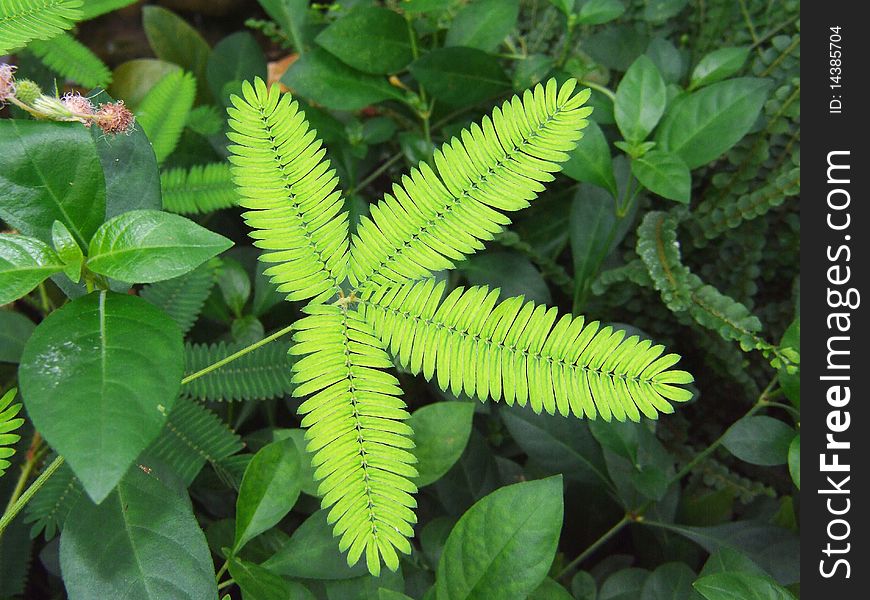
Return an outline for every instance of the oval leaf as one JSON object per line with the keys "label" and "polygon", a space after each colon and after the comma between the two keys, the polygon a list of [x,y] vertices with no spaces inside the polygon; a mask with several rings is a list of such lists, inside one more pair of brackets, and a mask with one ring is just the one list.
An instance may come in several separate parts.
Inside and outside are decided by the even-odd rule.
{"label": "oval leaf", "polygon": [[612,196],[617,197],[617,188],[609,146],[599,126],[594,120],[590,120],[577,146],[570,152],[568,161],[563,164],[563,173],[569,177],[578,181],[595,184],[610,192]]}
{"label": "oval leaf", "polygon": [[241,484],[236,509],[234,552],[240,550],[246,542],[277,524],[292,508],[298,498],[301,488],[300,470],[301,466],[299,454],[293,439],[287,439],[269,444],[256,453],[246,469]]}
{"label": "oval leaf", "polygon": [[30,419],[52,447],[65,457],[91,497],[98,502],[103,500],[121,479],[134,459],[157,437],[178,394],[184,364],[182,336],[177,324],[164,313],[139,297],[99,291],[80,298],[49,315],[37,328],[25,346],[19,371],[22,394]]}
{"label": "oval leaf", "polygon": [[519,13],[519,0],[476,0],[462,8],[456,15],[447,34],[444,46],[461,46],[474,48],[487,52],[495,51],[502,42],[515,27]]}
{"label": "oval leaf", "polygon": [[788,464],[790,473],[793,481],[798,489],[800,489],[800,452],[801,438],[800,434],[795,435],[795,436],[790,444],[788,454]]}
{"label": "oval leaf", "polygon": [[19,362],[25,343],[35,329],[34,323],[22,313],[0,309],[0,362],[15,363]]}
{"label": "oval leaf", "polygon": [[350,66],[366,73],[381,74],[393,73],[401,70],[413,60],[412,44],[410,36],[410,29],[404,18],[394,11],[385,8],[373,7],[361,7],[351,11],[331,24],[317,36],[316,42],[321,46]]}
{"label": "oval leaf", "polygon": [[477,49],[458,47],[435,49],[410,65],[410,69],[415,78],[437,99],[454,106],[467,106],[491,98],[510,88],[510,82],[499,63],[497,58]]}
{"label": "oval leaf", "polygon": [[0,305],[10,303],[27,294],[48,277],[64,269],[64,264],[51,247],[37,239],[25,236],[12,234],[0,234]]}
{"label": "oval leaf", "polygon": [[749,55],[750,47],[729,47],[718,49],[709,53],[702,58],[693,70],[691,78],[690,89],[695,89],[724,79],[736,73],[741,69]]}
{"label": "oval leaf", "polygon": [[138,210],[125,213],[106,222],[91,239],[87,267],[94,272],[123,281],[133,283],[149,283],[173,278],[191,271],[201,264],[230,247],[233,242],[222,236],[212,232],[181,216],[152,210]]}
{"label": "oval leaf", "polygon": [[633,160],[631,166],[633,174],[644,187],[656,194],[665,198],[686,204],[690,202],[691,192],[691,174],[688,168],[681,158],[675,154],[656,150],[652,150],[641,157]]}
{"label": "oval leaf", "polygon": [[235,582],[240,588],[245,599],[258,600],[314,600],[314,596],[300,583],[288,581],[256,564],[234,558],[229,561],[229,572]]}
{"label": "oval leaf", "polygon": [[440,402],[428,405],[415,411],[408,422],[414,432],[414,441],[416,446],[414,453],[418,461],[416,465],[418,476],[414,481],[419,488],[439,480],[457,461],[466,447],[470,434],[475,404],[468,402]]}
{"label": "oval leaf", "polygon": [[794,430],[783,422],[777,419],[765,416],[754,416],[741,419],[729,428],[724,437],[723,444],[734,456],[748,463],[766,466],[773,466],[783,464],[787,461],[790,444],[794,436]]}
{"label": "oval leaf", "polygon": [[691,170],[715,160],[738,142],[754,124],[768,95],[770,84],[768,80],[753,78],[739,78],[717,83],[689,95],[674,104],[668,111],[657,133],[658,148],[678,154]]}
{"label": "oval leaf", "polygon": [[95,505],[86,498],[81,499],[65,522],[60,544],[60,560],[64,581],[70,600],[89,600],[97,598],[123,598],[127,600],[213,600],[217,595],[213,565],[205,537],[194,516],[189,499],[164,485],[153,476],[133,467],[111,496],[99,505]]}
{"label": "oval leaf", "polygon": [[540,480],[521,483],[501,488],[477,502],[466,512],[456,525],[448,538],[437,569],[436,599],[441,600],[460,600],[470,598],[523,598],[537,588],[545,578],[554,556],[562,524],[563,511],[562,478],[558,476]]}
{"label": "oval leaf", "polygon": [[794,596],[789,591],[767,578],[745,573],[729,573],[717,573],[702,577],[693,584],[695,589],[707,600],[794,600]]}
{"label": "oval leaf", "polygon": [[622,79],[617,89],[614,110],[614,115],[620,131],[628,142],[639,142],[644,140],[655,127],[663,115],[667,102],[667,95],[664,81],[658,69],[649,57],[642,55],[635,60]]}

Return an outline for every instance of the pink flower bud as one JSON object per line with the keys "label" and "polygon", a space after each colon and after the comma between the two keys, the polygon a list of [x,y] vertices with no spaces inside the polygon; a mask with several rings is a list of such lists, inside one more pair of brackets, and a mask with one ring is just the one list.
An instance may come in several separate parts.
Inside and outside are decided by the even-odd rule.
{"label": "pink flower bud", "polygon": [[[74,116],[85,117],[91,116],[95,114],[95,108],[89,99],[76,92],[68,92],[62,97],[61,101],[65,108],[69,110]],[[90,126],[90,122],[84,121],[86,126]]]}
{"label": "pink flower bud", "polygon": [[17,67],[4,63],[0,63],[0,106],[8,99],[14,97],[16,88],[14,78],[14,73]]}
{"label": "pink flower bud", "polygon": [[107,103],[101,104],[95,115],[95,119],[98,126],[106,133],[117,134],[122,133],[129,134],[132,129],[135,119],[133,113],[126,108],[123,101],[118,101],[114,103]]}

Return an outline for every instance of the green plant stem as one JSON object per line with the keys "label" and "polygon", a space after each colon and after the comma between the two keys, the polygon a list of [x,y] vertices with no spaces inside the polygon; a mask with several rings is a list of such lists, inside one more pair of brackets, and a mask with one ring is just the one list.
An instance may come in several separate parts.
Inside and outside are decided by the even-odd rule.
{"label": "green plant stem", "polygon": [[46,290],[44,282],[41,282],[38,286],[39,293],[40,297],[41,306],[43,311],[46,315],[52,311],[52,307],[51,302]]}
{"label": "green plant stem", "polygon": [[0,520],[0,537],[10,523],[45,483],[64,462],[64,458],[58,455],[45,469],[39,476],[20,496],[14,503],[5,510]]}
{"label": "green plant stem", "polygon": [[41,438],[37,432],[34,436],[27,454],[27,459],[21,469],[21,472],[11,495],[4,510],[4,514],[8,512],[18,499],[22,493],[29,478],[35,466],[41,455],[38,451],[38,447],[41,442]]}
{"label": "green plant stem", "polygon": [[229,559],[226,559],[216,574],[215,579],[217,583],[220,583],[221,578],[226,571],[227,571],[229,564]]}
{"label": "green plant stem", "polygon": [[370,174],[363,179],[358,185],[356,185],[353,191],[358,191],[364,189],[388,169],[402,158],[403,154],[401,151],[392,156]]}
{"label": "green plant stem", "polygon": [[609,98],[614,103],[616,99],[616,96],[614,92],[605,86],[586,80],[580,80],[579,83],[581,86],[585,86],[590,88],[603,94]]}
{"label": "green plant stem", "polygon": [[217,586],[219,590],[223,589],[232,585],[236,582],[231,578],[221,583]]}
{"label": "green plant stem", "polygon": [[182,379],[181,383],[184,385],[217,369],[269,343],[291,332],[294,326],[290,325],[257,342],[246,347]]}
{"label": "green plant stem", "polygon": [[[627,511],[620,521],[603,534],[560,571],[555,579],[561,579],[566,576],[605,543],[616,535],[631,522],[643,523],[645,513],[654,503],[651,499],[636,509]],[[724,432],[713,442],[700,452],[669,480],[667,488],[680,481],[721,446],[729,428],[726,428]],[[772,406],[781,407],[780,403],[772,402],[768,400],[778,379],[774,378],[762,392],[756,402],[740,419],[748,418],[760,410]]]}

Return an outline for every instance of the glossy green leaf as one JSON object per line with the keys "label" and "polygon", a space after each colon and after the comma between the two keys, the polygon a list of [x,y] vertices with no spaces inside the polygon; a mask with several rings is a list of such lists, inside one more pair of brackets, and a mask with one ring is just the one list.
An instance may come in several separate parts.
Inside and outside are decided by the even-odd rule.
{"label": "glossy green leaf", "polygon": [[520,0],[475,0],[461,8],[455,16],[445,39],[445,46],[460,46],[474,48],[487,52],[495,51],[515,27],[519,13]]}
{"label": "glossy green leaf", "polygon": [[626,568],[618,571],[609,576],[603,583],[597,597],[600,600],[637,600],[640,596],[644,586],[651,573],[645,569],[637,568]]}
{"label": "glossy green leaf", "polygon": [[786,589],[769,579],[745,573],[717,573],[699,578],[693,585],[695,589],[707,600],[794,600],[794,596]]}
{"label": "glossy green leaf", "polygon": [[548,578],[543,581],[541,585],[537,588],[528,596],[528,600],[574,600],[574,598],[565,588],[560,585],[553,579]]}
{"label": "glossy green leaf", "polygon": [[691,76],[690,89],[695,89],[725,79],[738,72],[744,65],[749,55],[751,49],[747,46],[742,47],[733,47],[719,48],[703,56],[694,69]]}
{"label": "glossy green leaf", "polygon": [[754,78],[737,78],[713,84],[680,99],[669,108],[657,132],[656,139],[661,150],[669,151],[679,155],[691,170],[713,161],[737,143],[753,126],[767,97],[770,86],[769,80]]}
{"label": "glossy green leaf", "polygon": [[599,126],[594,120],[591,120],[583,132],[583,136],[574,149],[570,152],[568,161],[563,164],[562,170],[565,175],[581,182],[591,183],[601,187],[608,191],[615,197],[618,194],[609,144]]}
{"label": "glossy green leaf", "polygon": [[249,540],[277,524],[292,508],[298,498],[301,488],[300,467],[300,457],[294,442],[288,439],[271,443],[256,453],[245,471],[242,481],[236,506],[234,553],[238,552]]}
{"label": "glossy green leaf", "polygon": [[765,416],[752,416],[743,418],[729,428],[724,437],[723,444],[730,452],[743,461],[758,465],[771,466],[784,464],[788,458],[789,446],[794,436],[794,429],[778,419]]}
{"label": "glossy green leaf", "polygon": [[801,437],[799,433],[791,440],[788,452],[788,464],[791,477],[798,489],[800,489],[800,447]]}
{"label": "glossy green leaf", "polygon": [[493,97],[511,88],[510,83],[497,58],[477,49],[457,47],[433,50],[410,65],[411,73],[435,98],[449,105],[462,106],[473,104]]}
{"label": "glossy green leaf", "polygon": [[569,213],[570,240],[574,266],[575,288],[575,297],[580,298],[584,296],[605,259],[610,253],[616,240],[617,228],[619,219],[616,213],[616,201],[613,196],[602,188],[591,186],[581,186],[575,195]]}
{"label": "glossy green leaf", "polygon": [[349,567],[345,557],[338,549],[338,545],[333,535],[332,526],[327,523],[327,511],[322,510],[312,514],[294,531],[289,541],[276,553],[262,565],[269,570],[280,575],[292,578],[334,580],[359,577],[367,572],[364,562],[357,563],[354,567]]}
{"label": "glossy green leaf", "polygon": [[715,573],[730,572],[742,572],[763,577],[769,577],[766,572],[753,562],[750,558],[738,551],[726,546],[720,548],[711,554],[705,563],[699,575],[704,576]]}
{"label": "glossy green leaf", "polygon": [[0,309],[0,363],[18,363],[25,344],[35,328],[35,324],[23,314],[10,310]]}
{"label": "glossy green leaf", "polygon": [[630,142],[642,142],[656,126],[664,113],[667,102],[665,83],[655,64],[647,56],[643,55],[637,58],[625,74],[617,87],[614,111],[616,122],[624,138]]}
{"label": "glossy green leaf", "polygon": [[267,66],[265,57],[256,40],[252,34],[242,31],[227,36],[216,45],[209,56],[206,70],[208,83],[213,97],[218,101],[228,102],[229,92],[239,93],[241,89],[241,81],[251,79],[255,77],[267,78]]}
{"label": "glossy green leaf", "polygon": [[81,271],[84,260],[84,256],[82,250],[73,237],[71,233],[61,221],[55,221],[52,228],[52,243],[57,254],[64,266],[64,272],[73,283],[78,283],[81,276]]}
{"label": "glossy green leaf", "polygon": [[589,25],[597,25],[606,23],[614,20],[621,16],[625,11],[625,6],[621,0],[590,0],[584,3],[578,15],[577,21],[582,24]]}
{"label": "glossy green leaf", "polygon": [[0,305],[10,303],[27,294],[48,277],[63,270],[64,264],[52,248],[38,239],[16,234],[0,234]]}
{"label": "glossy green leaf", "polygon": [[686,563],[676,562],[670,562],[657,567],[645,580],[639,600],[701,600],[700,596],[692,589],[692,582],[697,578],[694,572]]}
{"label": "glossy green leaf", "polygon": [[85,497],[81,498],[65,522],[60,544],[60,563],[67,592],[71,600],[122,598],[130,600],[213,600],[217,595],[213,566],[205,537],[196,520],[188,497],[165,485],[154,476],[133,467],[114,492],[98,506]]}
{"label": "glossy green leaf", "polygon": [[295,51],[301,54],[305,53],[307,49],[307,31],[309,0],[257,0],[266,12],[289,36]]}
{"label": "glossy green leaf", "polygon": [[89,249],[88,268],[94,272],[127,282],[146,283],[170,279],[188,272],[231,246],[232,242],[222,236],[212,232],[181,216],[152,210],[138,210],[125,213],[106,222],[92,238]]}
{"label": "glossy green leaf", "polygon": [[561,476],[516,484],[499,489],[476,503],[463,515],[450,534],[438,565],[436,599],[451,600],[497,598],[523,598],[539,586],[546,575],[554,556],[562,524],[563,506]]}
{"label": "glossy green leaf", "polygon": [[0,200],[0,218],[23,234],[35,237],[45,242],[51,242],[51,226],[56,219],[62,221],[73,234],[83,247],[103,221],[106,207],[106,190],[100,161],[88,130],[77,123],[62,124],[43,121],[24,121],[12,119],[0,119]]}
{"label": "glossy green leaf", "polygon": [[419,475],[413,481],[419,488],[439,480],[460,457],[469,439],[474,411],[474,404],[469,402],[439,402],[422,407],[414,412],[408,422],[414,432],[415,449],[414,454],[419,462],[415,465]]}
{"label": "glossy green leaf", "polygon": [[207,81],[207,66],[211,49],[200,33],[183,19],[174,13],[159,6],[150,5],[142,8],[143,26],[150,45],[156,56],[161,59],[178,65],[193,74],[197,83],[197,98],[200,103],[208,101],[210,97]]}
{"label": "glossy green leaf", "polygon": [[396,12],[385,8],[375,7],[360,7],[352,10],[331,24],[317,36],[316,42],[321,46],[350,66],[366,73],[377,74],[394,73],[401,70],[413,60],[411,30],[405,19]]}
{"label": "glossy green leaf", "polygon": [[250,277],[241,263],[231,258],[226,258],[221,261],[221,266],[218,276],[217,282],[226,305],[237,317],[241,316],[242,311],[251,294],[252,288]]}
{"label": "glossy green leaf", "polygon": [[138,454],[157,437],[177,396],[183,372],[183,348],[181,332],[175,322],[164,313],[138,297],[110,292],[95,292],[71,302],[49,315],[36,329],[25,346],[19,371],[22,394],[29,416],[50,445],[64,456],[94,501],[102,501],[122,477]]}
{"label": "glossy green leaf", "polygon": [[691,174],[687,166],[678,155],[663,151],[653,150],[640,157],[632,160],[631,166],[633,174],[643,186],[652,192],[665,198],[686,204],[690,203],[691,195]]}
{"label": "glossy green leaf", "polygon": [[403,96],[398,89],[390,85],[386,78],[363,73],[347,65],[324,49],[314,49],[301,56],[283,76],[282,81],[297,93],[313,101],[332,109],[352,111],[389,99],[399,99]]}
{"label": "glossy green leaf", "polygon": [[302,584],[285,579],[256,564],[234,558],[229,561],[229,572],[232,578],[242,591],[243,600],[314,600],[314,596]]}
{"label": "glossy green leaf", "polygon": [[668,39],[661,37],[656,37],[651,40],[645,53],[656,66],[666,84],[676,84],[681,81],[685,73],[686,66],[683,56],[673,43]]}

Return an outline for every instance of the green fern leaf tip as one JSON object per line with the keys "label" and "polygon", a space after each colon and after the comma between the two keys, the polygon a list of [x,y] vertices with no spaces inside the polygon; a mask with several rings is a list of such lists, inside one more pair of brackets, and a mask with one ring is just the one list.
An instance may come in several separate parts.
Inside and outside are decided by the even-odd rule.
{"label": "green fern leaf tip", "polygon": [[578,316],[557,318],[557,310],[515,298],[498,301],[499,291],[483,287],[457,288],[443,298],[446,286],[431,276],[480,249],[511,222],[506,214],[526,207],[555,175],[581,136],[592,108],[584,106],[590,90],[576,92],[574,79],[559,86],[554,79],[508,101],[435,152],[432,166],[422,162],[375,205],[349,240],[348,215],[324,149],[294,100],[258,79],[244,86],[228,110],[231,172],[255,245],[264,250],[262,260],[274,264],[265,271],[289,300],[306,301],[305,316],[294,327],[293,395],[304,400],[299,408],[324,509],[350,565],[364,558],[371,573],[378,576],[382,564],[395,571],[399,564],[398,554],[411,552],[417,490],[413,436],[398,380],[390,372],[393,356],[406,367],[454,392],[531,406],[535,411],[619,421],[673,412],[672,403],[690,400],[691,374],[673,368],[680,356],[664,353],[664,347]]}
{"label": "green fern leaf tip", "polygon": [[23,418],[17,417],[22,407],[20,403],[12,404],[18,390],[13,388],[0,398],[0,478],[4,474],[6,470],[12,465],[8,459],[14,455],[15,451],[13,447],[20,439],[20,435],[14,433],[25,423]]}

